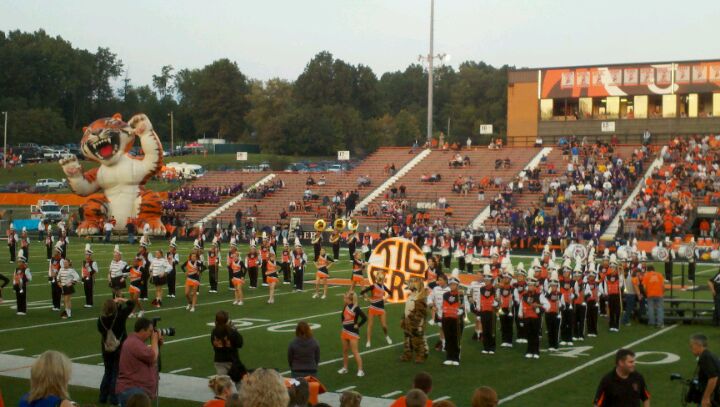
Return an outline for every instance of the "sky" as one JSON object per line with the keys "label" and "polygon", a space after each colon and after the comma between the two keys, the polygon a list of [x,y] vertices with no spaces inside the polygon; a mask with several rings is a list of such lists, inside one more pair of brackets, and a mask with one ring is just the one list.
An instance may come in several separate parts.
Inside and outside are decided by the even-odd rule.
{"label": "sky", "polygon": [[[93,50],[107,46],[122,60],[133,85],[148,85],[163,65],[171,65],[177,69],[202,67],[221,57],[233,60],[248,77],[264,80],[276,77],[294,80],[313,56],[324,49],[348,63],[369,65],[379,78],[385,72],[404,70],[409,64],[416,63],[420,54],[427,55],[429,44],[430,0],[172,0],[115,1],[91,0],[0,0],[0,30],[45,31],[52,36],[60,36],[79,48]],[[609,0],[587,1],[545,0],[435,0],[435,54],[443,53],[451,55],[449,64],[455,67],[466,60],[481,61],[497,66],[533,67],[720,58],[717,24],[720,19],[720,0],[695,0],[688,2],[657,0]]]}

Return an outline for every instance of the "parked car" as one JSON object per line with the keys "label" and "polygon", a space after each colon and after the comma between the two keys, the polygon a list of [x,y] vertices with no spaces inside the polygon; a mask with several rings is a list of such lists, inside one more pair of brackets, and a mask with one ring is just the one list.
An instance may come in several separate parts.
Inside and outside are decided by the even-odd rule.
{"label": "parked car", "polygon": [[341,172],[345,170],[345,168],[340,164],[331,164],[327,169],[328,172]]}
{"label": "parked car", "polygon": [[66,180],[46,179],[38,179],[35,185],[36,188],[57,189],[67,187],[67,183]]}
{"label": "parked car", "polygon": [[26,163],[43,161],[44,159],[43,153],[40,149],[33,147],[14,147],[12,153],[21,158],[22,163]]}

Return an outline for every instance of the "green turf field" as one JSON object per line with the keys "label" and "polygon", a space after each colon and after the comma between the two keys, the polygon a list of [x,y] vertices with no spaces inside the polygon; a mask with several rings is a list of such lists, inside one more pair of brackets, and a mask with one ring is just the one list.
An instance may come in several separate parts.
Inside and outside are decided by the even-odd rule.
{"label": "green turf field", "polygon": [[[481,385],[494,386],[506,406],[577,406],[590,405],[598,380],[613,366],[612,355],[617,348],[629,345],[640,354],[638,368],[645,376],[653,397],[653,406],[677,406],[680,388],[668,380],[671,372],[691,375],[695,363],[687,345],[688,335],[700,331],[709,335],[711,344],[717,344],[720,334],[715,327],[703,326],[670,325],[661,330],[637,324],[622,328],[620,333],[608,333],[606,319],[600,318],[600,337],[586,340],[552,355],[545,352],[540,360],[524,360],[525,346],[517,343],[513,349],[498,348],[496,355],[481,355],[479,343],[471,341],[471,328],[465,331],[462,343],[462,364],[459,368],[442,366],[443,354],[433,350],[425,365],[398,362],[402,349],[402,333],[399,326],[402,305],[388,305],[388,322],[393,345],[385,343],[378,325],[375,329],[372,349],[365,348],[365,332],[363,328],[361,341],[366,377],[357,378],[351,361],[351,374],[340,376],[336,372],[341,366],[340,326],[339,317],[345,287],[332,287],[326,300],[312,299],[312,287],[306,285],[304,293],[293,293],[288,285],[280,286],[274,305],[267,304],[267,288],[245,291],[245,305],[233,306],[223,266],[219,294],[209,294],[205,275],[196,313],[185,311],[185,301],[178,286],[178,299],[164,299],[163,309],[152,309],[146,302],[147,317],[162,317],[161,327],[176,327],[178,336],[167,338],[162,350],[163,372],[179,371],[181,375],[205,377],[214,373],[209,335],[216,310],[227,309],[245,338],[245,346],[240,350],[241,359],[249,368],[272,367],[284,372],[288,370],[286,359],[287,345],[294,335],[295,324],[302,319],[311,323],[321,346],[321,365],[319,377],[330,391],[352,388],[367,396],[393,398],[407,389],[415,372],[426,370],[434,376],[433,399],[448,397],[459,406],[467,406],[473,389]],[[111,296],[105,279],[113,245],[94,244],[95,257],[101,268],[96,287],[95,308],[85,310],[81,286],[76,291],[72,320],[61,320],[58,313],[50,311],[50,294],[45,274],[47,267],[44,247],[34,241],[29,264],[35,278],[28,288],[30,307],[27,317],[15,316],[13,290],[4,290],[5,303],[0,306],[0,352],[9,351],[14,355],[32,356],[51,348],[63,351],[76,362],[95,365],[101,363],[99,337],[94,326],[102,301]],[[8,404],[12,406],[27,389],[27,381],[0,376],[0,386]],[[73,388],[72,397],[80,403],[94,403],[97,397],[97,389]],[[349,277],[350,269],[346,249],[342,249],[340,263],[330,270],[334,277]],[[84,244],[77,238],[71,240],[69,257],[79,264]],[[705,281],[718,267],[699,265],[697,281]],[[8,275],[12,269],[5,250],[0,256],[3,274]],[[428,343],[435,344],[438,327],[428,326]],[[135,253],[136,248],[125,244],[121,249],[126,259]],[[191,402],[163,401],[164,405],[182,406],[199,405]],[[166,248],[165,242],[155,239],[151,248]],[[696,292],[698,298],[710,298],[707,289]],[[179,245],[180,254],[187,253],[189,245],[184,242]],[[314,278],[314,269],[309,265],[306,279]],[[178,285],[185,281],[180,272]]]}

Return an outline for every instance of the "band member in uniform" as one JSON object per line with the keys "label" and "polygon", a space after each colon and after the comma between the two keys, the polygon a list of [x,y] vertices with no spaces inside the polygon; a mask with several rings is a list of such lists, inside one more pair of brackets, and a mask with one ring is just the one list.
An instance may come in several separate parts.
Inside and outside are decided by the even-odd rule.
{"label": "band member in uniform", "polygon": [[155,257],[151,259],[149,267],[153,284],[155,287],[155,298],[152,303],[157,308],[161,307],[163,295],[163,287],[167,282],[167,276],[173,268],[161,250],[156,250]]}
{"label": "band member in uniform", "polygon": [[232,273],[231,283],[234,285],[234,298],[233,305],[243,305],[243,287],[245,283],[245,277],[246,271],[245,264],[242,260],[240,253],[237,250],[233,251],[231,250],[229,255],[228,266]]}
{"label": "band member in uniform", "polygon": [[597,281],[597,273],[593,268],[589,266],[590,271],[587,278],[588,280],[585,286],[585,300],[587,307],[587,331],[589,337],[596,337],[598,332],[598,321],[599,309],[598,305],[600,296],[604,294],[603,288],[599,281]]}
{"label": "band member in uniform", "polygon": [[190,255],[187,261],[181,267],[186,274],[185,291],[185,295],[187,302],[186,310],[193,312],[195,311],[195,307],[197,300],[197,295],[200,285],[200,275],[202,268],[202,263],[197,259],[197,254],[193,252]]}
{"label": "band member in uniform", "polygon": [[667,256],[664,263],[665,273],[665,277],[666,281],[671,282],[673,281],[673,267],[674,267],[673,263],[676,256],[674,251],[669,237],[665,237],[665,242],[660,242],[660,246],[664,246],[667,251]]}
{"label": "band member in uniform", "polygon": [[274,253],[270,253],[265,269],[266,280],[269,287],[269,297],[267,303],[272,305],[274,302],[274,298],[275,288],[278,282],[279,282],[278,267]]}
{"label": "band member in uniform", "polygon": [[[364,280],[363,272],[365,268],[365,261],[363,260],[363,256],[360,251],[356,251],[352,260],[352,266],[351,285],[348,291],[354,291],[356,285],[360,285],[362,287],[364,284],[365,278]],[[372,317],[372,312],[370,316]],[[372,318],[371,322],[372,324]]]}
{"label": "band member in uniform", "polygon": [[451,264],[451,250],[453,246],[453,241],[451,237],[449,232],[446,232],[444,236],[439,237],[440,241],[441,251],[441,256],[443,260],[444,266],[445,268],[449,268]]}
{"label": "band member in uniform", "polygon": [[52,234],[52,225],[48,225],[47,234],[44,239],[44,243],[46,248],[46,256],[48,263],[52,257],[53,248],[54,242],[54,237]]}
{"label": "band member in uniform", "polygon": [[[386,315],[384,304],[384,298],[386,294],[390,294],[389,290],[385,285],[385,273],[382,271],[376,271],[375,274],[371,280],[372,284],[365,289],[361,290],[360,295],[365,297],[365,299],[370,301],[369,313],[369,318],[367,328],[367,338],[366,347],[371,348],[372,329],[375,317],[376,316],[380,317],[381,326],[388,344],[392,344],[392,341],[388,334]],[[365,295],[370,293],[370,299]]]}
{"label": "band member in uniform", "polygon": [[93,252],[89,243],[87,243],[85,247],[85,258],[82,264],[81,273],[85,297],[85,308],[91,308],[94,304],[94,293],[95,277],[99,270],[97,263],[93,258]]}
{"label": "band member in uniform", "polygon": [[234,272],[230,264],[233,258],[235,253],[238,253],[237,259],[242,257],[239,254],[237,248],[237,241],[234,235],[230,239],[230,248],[226,258],[226,264],[228,273],[228,277],[229,289],[234,291],[235,287],[232,280]]}
{"label": "band member in uniform", "polygon": [[56,246],[61,248],[61,252],[60,252],[62,259],[66,258],[69,243],[69,239],[67,235],[67,233],[64,227],[60,227],[60,229]]}
{"label": "band member in uniform", "polygon": [[331,232],[331,234],[329,238],[329,242],[331,245],[333,253],[333,258],[335,259],[339,259],[340,243],[341,238],[339,230],[336,229]]}
{"label": "band member in uniform", "polygon": [[573,274],[574,283],[573,283],[576,296],[574,300],[574,314],[573,335],[572,337],[573,341],[584,341],[585,333],[585,325],[587,314],[587,304],[585,300],[585,283],[583,280],[583,275],[579,264],[577,264]]}
{"label": "band member in uniform", "polygon": [[[350,229],[346,238],[346,243],[348,247],[349,257],[351,259],[353,259],[355,255],[358,238],[356,230]],[[336,259],[340,259],[338,258],[336,257]]]}
{"label": "band member in uniform", "polygon": [[607,273],[603,282],[603,291],[607,297],[609,316],[609,320],[608,320],[610,332],[619,332],[620,317],[621,311],[621,293],[623,292],[624,284],[624,279],[618,268],[617,260],[615,258],[613,253]]}
{"label": "band member in uniform", "polygon": [[245,265],[250,281],[250,289],[253,289],[257,288],[258,271],[261,261],[257,252],[254,240],[251,239],[248,255],[245,258]]}
{"label": "band member in uniform", "polygon": [[571,276],[571,269],[568,262],[568,266],[563,266],[563,271],[562,276],[559,282],[560,286],[559,291],[563,298],[561,304],[560,339],[559,346],[573,346],[573,327],[575,323],[573,307],[574,301],[578,294],[573,280]]}
{"label": "band member in uniform", "polygon": [[[504,270],[502,273],[502,279],[497,289],[497,296],[499,303],[500,311],[501,343],[500,347],[505,347],[512,348],[513,344],[514,302],[514,288],[512,284],[512,275],[509,270]],[[523,263],[518,263],[519,268]]]}
{"label": "band member in uniform", "polygon": [[[429,322],[430,325],[436,325],[440,326],[442,321],[443,303],[443,297],[445,293],[451,291],[447,283],[448,279],[445,274],[438,274],[437,283],[431,290],[431,294],[428,298],[428,302],[431,307],[431,318]],[[439,335],[439,339],[434,348],[439,351],[443,351],[445,348],[445,337],[442,329],[440,329]]]}
{"label": "band member in uniform", "polygon": [[219,267],[221,267],[220,254],[218,248],[218,241],[214,239],[212,243],[212,246],[208,252],[207,257],[207,266],[209,277],[210,288],[209,289],[209,293],[217,293],[217,289],[219,273]]}
{"label": "band member in uniform", "polygon": [[18,236],[15,230],[13,222],[12,224],[11,222],[8,231],[6,232],[7,236],[7,243],[10,254],[10,258],[9,263],[16,263],[16,245],[18,238]]}
{"label": "band member in uniform", "polygon": [[52,303],[52,311],[60,311],[60,306],[62,291],[58,283],[57,277],[61,268],[62,256],[62,250],[59,243],[55,245],[53,257],[51,259],[48,270],[48,280],[50,283]]}
{"label": "band member in uniform", "polygon": [[329,269],[335,261],[333,259],[328,257],[326,253],[324,248],[321,248],[319,255],[318,254],[317,259],[314,263],[317,269],[316,274],[316,279],[315,292],[312,298],[319,298],[319,289],[322,281],[323,287],[323,293],[320,299],[325,299],[327,295],[329,274]]}
{"label": "band member in uniform", "polygon": [[362,241],[361,251],[363,255],[366,262],[369,261],[372,251],[373,239],[369,231],[369,228],[367,228],[365,233],[363,234]]}
{"label": "band member in uniform", "polygon": [[479,299],[476,305],[478,314],[482,328],[483,354],[494,354],[496,349],[495,327],[496,323],[496,311],[499,305],[496,295],[496,290],[493,277],[488,266],[483,272],[484,282],[483,286],[479,290]]}
{"label": "band member in uniform", "polygon": [[322,246],[323,239],[322,234],[322,232],[316,232],[314,237],[311,242],[313,246],[314,254],[313,262],[314,261],[316,262],[320,254]]}
{"label": "band member in uniform", "polygon": [[553,270],[549,279],[547,291],[544,295],[549,306],[546,310],[545,317],[545,321],[548,337],[548,351],[557,351],[559,347],[559,329],[561,318],[560,309],[564,308],[564,298],[559,290],[559,281],[557,271]]}
{"label": "band member in uniform", "polygon": [[450,291],[443,293],[442,314],[442,330],[444,334],[445,340],[446,359],[444,365],[452,365],[459,366],[460,358],[460,344],[462,329],[462,320],[464,312],[464,295],[459,290],[459,281],[456,277],[452,277],[449,282]]}
{"label": "band member in uniform", "polygon": [[27,283],[32,280],[32,275],[30,270],[27,265],[27,260],[23,252],[21,251],[16,255],[17,266],[13,275],[13,286],[16,296],[16,307],[17,309],[16,314],[22,316],[26,315],[27,309]]}
{"label": "band member in uniform", "polygon": [[72,296],[75,292],[74,285],[81,280],[79,275],[72,267],[72,261],[69,259],[65,259],[61,261],[61,268],[57,276],[58,285],[61,287],[63,299],[64,310],[61,314],[62,319],[72,318]]}
{"label": "band member in uniform", "polygon": [[437,284],[438,279],[440,274],[442,274],[437,265],[437,261],[435,257],[430,257],[428,260],[428,268],[426,272],[426,281],[429,289],[434,289]]}
{"label": "band member in uniform", "polygon": [[126,279],[129,273],[130,268],[126,262],[122,260],[122,253],[120,252],[119,245],[115,245],[113,256],[113,259],[110,264],[108,271],[108,279],[114,298],[122,297],[122,291],[126,286]]}
{"label": "band member in uniform", "polygon": [[295,238],[295,245],[293,250],[290,254],[291,265],[292,269],[294,290],[295,292],[299,292],[303,290],[304,276],[305,267],[307,262],[307,257],[303,250],[302,246],[298,238]]}
{"label": "band member in uniform", "polygon": [[[128,277],[129,281],[128,292],[130,296],[130,301],[132,301],[138,311],[137,316],[139,318],[143,317],[144,313],[143,307],[141,301],[141,287],[143,284],[142,267],[144,260],[141,256],[137,255],[133,261],[133,266],[128,271]],[[136,317],[134,311],[129,317]]]}
{"label": "band member in uniform", "polygon": [[350,291],[345,294],[344,299],[344,306],[341,315],[342,328],[341,335],[341,339],[343,351],[343,367],[337,371],[340,374],[348,374],[349,352],[352,352],[356,361],[358,369],[357,376],[361,377],[365,375],[363,370],[362,359],[358,350],[359,329],[367,320],[366,316],[358,305],[358,298],[355,292]]}
{"label": "band member in uniform", "polygon": [[30,240],[28,236],[27,228],[23,226],[21,233],[19,241],[20,241],[20,247],[23,251],[27,259],[29,259],[30,254],[29,249]]}
{"label": "band member in uniform", "polygon": [[[528,284],[526,278],[527,274],[523,267],[517,266],[515,276],[516,280],[513,284],[514,292],[514,308],[512,313],[515,315],[515,321],[517,333],[516,343],[527,343],[527,327],[523,322],[520,314],[520,310],[522,302],[522,297],[526,292]],[[534,270],[530,269],[530,273]]]}
{"label": "band member in uniform", "polygon": [[537,286],[537,281],[534,277],[534,270],[529,270],[527,280],[527,286],[520,298],[519,316],[526,329],[527,339],[527,349],[525,357],[539,359],[540,351],[540,343],[541,316],[542,308],[548,309],[549,305],[545,296],[541,295],[540,289]]}
{"label": "band member in uniform", "polygon": [[3,303],[2,290],[9,284],[10,280],[10,279],[1,274],[0,275],[0,304],[2,304]]}
{"label": "band member in uniform", "polygon": [[142,282],[140,294],[140,299],[145,302],[148,298],[148,284],[150,277],[150,255],[148,249],[150,242],[148,237],[145,235],[140,238],[140,247],[136,257],[141,257],[143,263],[139,266],[139,270],[142,274]]}
{"label": "band member in uniform", "polygon": [[283,248],[281,252],[280,267],[282,271],[283,277],[283,284],[288,286],[291,282],[291,258],[289,244],[287,239],[283,239]]}
{"label": "band member in uniform", "polygon": [[[483,280],[483,270],[478,270],[478,271],[473,280],[470,284],[468,290],[468,298],[470,306],[470,312],[475,316],[474,321],[474,332],[472,337],[472,341],[481,340],[483,329],[481,322],[480,313],[480,303],[481,289],[485,284]],[[490,273],[490,266],[486,265],[487,273]]]}
{"label": "band member in uniform", "polygon": [[176,268],[180,261],[179,256],[177,252],[176,237],[172,237],[168,250],[166,254],[167,261],[171,268],[167,275],[168,297],[171,298],[175,298],[176,288]]}

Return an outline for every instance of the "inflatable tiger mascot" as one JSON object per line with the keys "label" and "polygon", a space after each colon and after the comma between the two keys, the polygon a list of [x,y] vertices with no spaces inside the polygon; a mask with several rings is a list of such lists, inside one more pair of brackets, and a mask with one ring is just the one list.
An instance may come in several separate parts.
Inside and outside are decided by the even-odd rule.
{"label": "inflatable tiger mascot", "polygon": [[[145,224],[149,225],[150,233],[154,235],[165,235],[165,228],[161,221],[161,198],[156,192],[144,190],[144,184],[161,169],[163,152],[161,143],[145,113],[136,115],[127,123],[123,121],[120,115],[116,113],[113,117],[99,119],[85,128],[80,148],[87,159],[99,162],[100,166],[83,173],[82,167],[75,157],[64,159],[60,162],[72,191],[81,196],[90,196],[82,208],[84,216],[77,229],[78,235],[90,235],[102,233],[103,220],[114,216],[116,221],[116,230],[124,230],[129,218],[141,231]],[[136,158],[130,154],[136,136],[140,138],[140,143],[144,156]]]}

